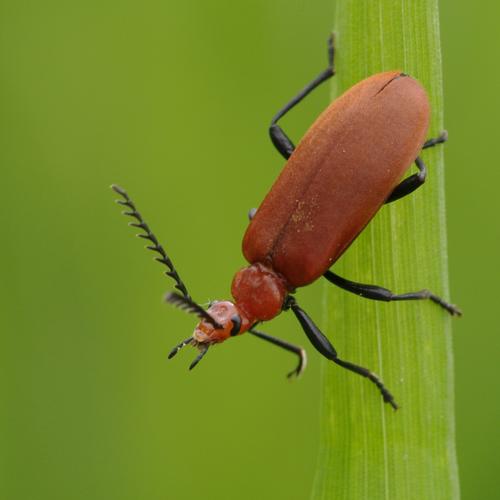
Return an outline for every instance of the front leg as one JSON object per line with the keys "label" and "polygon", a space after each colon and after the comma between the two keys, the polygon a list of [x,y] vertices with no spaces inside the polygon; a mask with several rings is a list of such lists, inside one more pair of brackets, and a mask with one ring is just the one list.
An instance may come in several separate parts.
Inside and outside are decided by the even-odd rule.
{"label": "front leg", "polygon": [[327,338],[314,323],[304,310],[299,307],[294,297],[288,295],[285,305],[285,309],[291,309],[295,315],[307,336],[314,347],[324,356],[336,364],[368,379],[377,386],[385,402],[390,404],[394,409],[398,408],[393,396],[385,386],[381,379],[374,373],[368,369],[345,360],[340,359],[335,349]]}
{"label": "front leg", "polygon": [[288,351],[296,354],[299,359],[297,367],[286,375],[288,379],[294,376],[299,377],[305,369],[307,362],[307,358],[305,350],[300,347],[260,331],[255,330],[253,327],[247,331],[257,337],[267,341]]}

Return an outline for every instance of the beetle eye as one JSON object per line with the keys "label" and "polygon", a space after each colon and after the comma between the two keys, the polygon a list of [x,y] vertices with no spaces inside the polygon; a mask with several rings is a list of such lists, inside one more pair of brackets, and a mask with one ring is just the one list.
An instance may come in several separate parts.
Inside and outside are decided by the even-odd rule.
{"label": "beetle eye", "polygon": [[231,320],[233,324],[233,326],[231,330],[230,335],[233,336],[237,335],[240,331],[241,327],[241,318],[239,315],[235,315],[231,317]]}

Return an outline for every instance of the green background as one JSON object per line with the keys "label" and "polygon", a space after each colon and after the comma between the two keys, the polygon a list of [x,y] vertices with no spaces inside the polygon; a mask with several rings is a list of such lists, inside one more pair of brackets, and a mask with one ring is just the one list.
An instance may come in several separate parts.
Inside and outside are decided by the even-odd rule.
{"label": "green background", "polygon": [[[257,205],[284,163],[267,139],[267,125],[276,110],[325,66],[325,39],[333,23],[333,2],[299,0],[144,2],[119,1],[39,1],[0,2],[0,60],[1,270],[0,325],[1,331],[0,498],[8,500],[75,499],[305,499],[311,488],[318,448],[320,357],[309,347],[310,366],[301,381],[289,383],[283,378],[295,361],[290,355],[247,335],[212,350],[193,373],[186,370],[196,351],[187,348],[172,361],[165,360],[171,346],[192,333],[194,318],[163,304],[160,298],[172,287],[121,217],[108,187],[113,181],[126,187],[173,260],[194,297],[201,302],[228,297],[232,274],[244,264],[240,249],[248,209]],[[499,490],[500,404],[497,386],[500,339],[496,309],[500,234],[498,194],[500,171],[496,154],[499,101],[497,6],[471,10],[468,1],[442,0],[441,17],[445,88],[445,122],[450,134],[446,157],[450,276],[453,299],[466,313],[454,323],[458,451],[463,499],[496,499]],[[319,90],[284,122],[291,136],[297,139],[328,101],[328,87]],[[266,331],[307,347],[307,342],[294,320],[284,315],[266,326]],[[323,283],[299,292],[302,305],[319,320]]]}

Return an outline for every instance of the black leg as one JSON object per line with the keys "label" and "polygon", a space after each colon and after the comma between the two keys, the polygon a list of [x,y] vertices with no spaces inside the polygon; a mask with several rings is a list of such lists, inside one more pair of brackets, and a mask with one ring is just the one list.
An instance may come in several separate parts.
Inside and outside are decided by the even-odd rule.
{"label": "black leg", "polygon": [[332,34],[328,40],[328,68],[325,70],[306,86],[292,99],[282,108],[276,114],[273,118],[269,130],[269,134],[274,145],[284,158],[288,159],[294,151],[295,147],[293,143],[277,123],[283,116],[313,90],[325,81],[334,75],[334,42]]}
{"label": "black leg", "polygon": [[315,324],[305,311],[300,308],[293,297],[289,296],[286,304],[286,308],[291,308],[306,334],[313,345],[321,354],[338,365],[367,378],[377,386],[381,393],[385,402],[390,404],[394,409],[398,408],[392,395],[377,375],[365,368],[354,364],[350,362],[339,359],[336,351],[330,342]]}
{"label": "black leg", "polygon": [[432,147],[438,144],[442,144],[448,140],[448,132],[444,129],[439,136],[435,138],[432,138],[426,141],[423,146],[422,149],[426,149],[430,147]]}
{"label": "black leg", "polygon": [[307,363],[307,359],[305,350],[299,347],[275,337],[269,335],[251,328],[248,332],[262,339],[296,354],[298,356],[299,360],[298,366],[292,371],[287,374],[287,377],[290,378],[293,376],[300,376],[304,370]]}
{"label": "black leg", "polygon": [[[394,189],[385,202],[388,203],[395,201],[411,193],[423,185],[426,179],[426,173],[427,175],[426,167],[420,157],[417,157],[415,162],[419,172],[410,176],[402,181]],[[443,131],[438,137],[427,140],[423,145],[422,150],[446,142],[448,138],[448,134],[447,131]]]}
{"label": "black leg", "polygon": [[414,174],[400,182],[394,189],[385,202],[386,204],[397,200],[411,193],[420,187],[425,181],[427,173],[426,167],[422,160],[417,156],[415,163],[419,171],[417,174]]}
{"label": "black leg", "polygon": [[376,300],[389,302],[393,301],[416,300],[420,300],[429,299],[443,308],[453,315],[460,316],[462,313],[458,307],[445,301],[441,298],[426,289],[420,291],[401,294],[395,294],[391,291],[380,286],[363,284],[350,281],[330,271],[326,271],[323,276],[329,281],[335,285],[345,290],[365,298]]}
{"label": "black leg", "polygon": [[115,201],[119,204],[127,207],[131,210],[123,212],[123,214],[131,217],[137,221],[128,224],[132,226],[140,229],[145,232],[136,235],[139,237],[145,239],[151,242],[153,244],[145,248],[155,252],[161,256],[154,259],[163,264],[168,268],[164,273],[175,281],[175,287],[182,293],[185,298],[190,300],[190,296],[185,285],[179,276],[172,262],[161,245],[159,243],[156,237],[151,231],[149,227],[143,219],[125,190],[117,185],[113,185],[110,187],[124,199]]}

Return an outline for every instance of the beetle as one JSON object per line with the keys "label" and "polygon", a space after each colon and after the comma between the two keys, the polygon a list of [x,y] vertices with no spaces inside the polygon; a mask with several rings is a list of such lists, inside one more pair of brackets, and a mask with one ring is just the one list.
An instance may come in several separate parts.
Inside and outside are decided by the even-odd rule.
{"label": "beetle", "polygon": [[[461,315],[460,310],[428,290],[398,294],[379,286],[353,282],[329,270],[382,206],[409,195],[423,184],[427,175],[426,167],[419,155],[420,151],[447,141],[447,133],[443,132],[436,138],[424,140],[429,125],[430,107],[425,90],[417,81],[401,71],[390,71],[373,75],[355,85],[332,103],[316,120],[296,147],[277,122],[314,89],[335,75],[333,34],[328,41],[328,67],[272,117],[269,133],[272,142],[287,163],[259,208],[249,212],[250,222],[243,239],[242,250],[249,265],[236,273],[232,282],[231,290],[234,301],[214,301],[206,310],[193,300],[169,257],[138,211],[126,191],[116,185],[111,186],[122,198],[116,202],[127,207],[125,214],[135,219],[131,225],[143,231],[137,235],[151,242],[147,248],[157,253],[156,260],[167,267],[166,275],[174,280],[177,291],[166,294],[166,301],[198,316],[200,320],[192,335],[173,348],[168,357],[173,358],[183,346],[192,345],[200,352],[189,368],[195,367],[211,346],[247,332],[298,355],[298,365],[287,377],[299,376],[307,363],[304,349],[255,329],[259,323],[271,320],[283,311],[292,311],[312,344],[322,355],[336,364],[367,378],[377,386],[385,402],[398,409],[395,399],[378,376],[370,370],[339,357],[334,347],[309,316],[298,304],[294,294],[298,288],[308,285],[322,276],[336,286],[365,298],[382,301],[431,300],[452,315]],[[404,174],[413,162],[419,171],[402,180]]]}

